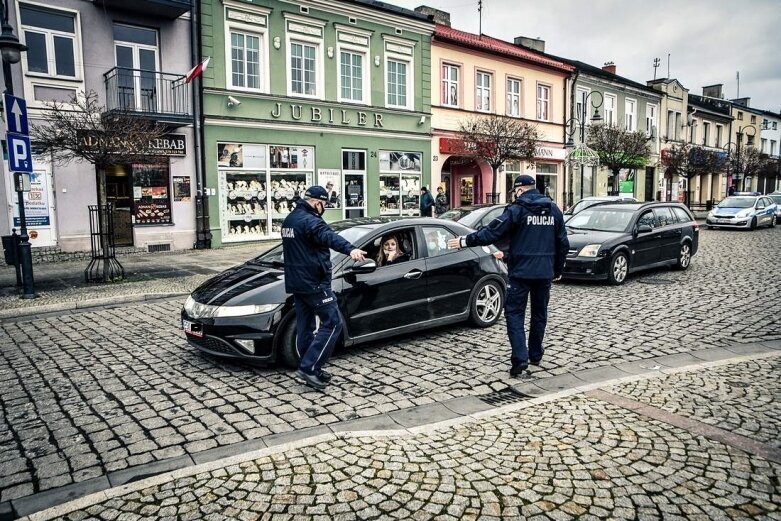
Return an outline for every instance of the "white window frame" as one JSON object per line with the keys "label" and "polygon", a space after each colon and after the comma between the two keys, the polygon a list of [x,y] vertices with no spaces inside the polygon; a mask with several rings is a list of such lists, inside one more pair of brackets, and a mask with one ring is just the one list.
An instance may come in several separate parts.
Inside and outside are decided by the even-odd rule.
{"label": "white window frame", "polygon": [[770,140],[770,155],[775,157],[776,153],[777,141],[775,140]]}
{"label": "white window frame", "polygon": [[[267,16],[270,11],[253,9],[253,6],[246,6],[242,3],[240,7],[226,0],[224,13],[225,63],[225,72],[226,76],[225,85],[227,90],[243,92],[268,93],[270,88],[269,48],[267,27],[260,24],[252,24],[228,18],[228,12],[243,12],[248,16],[261,16],[268,20]],[[259,38],[259,88],[252,88],[233,85],[232,52],[232,42],[231,31],[257,37]],[[245,57],[245,86],[246,84],[246,55]]]}
{"label": "white window frame", "polygon": [[690,126],[690,143],[692,144],[696,144],[697,140],[698,119],[694,118],[693,117]]}
{"label": "white window frame", "polygon": [[637,128],[637,100],[629,98],[625,98],[624,101],[624,129],[630,132],[634,132]]}
{"label": "white window frame", "polygon": [[588,107],[586,105],[586,101],[592,89],[580,86],[576,88],[575,101],[576,112],[575,117],[580,121],[581,116],[586,120],[580,123],[589,124],[590,119]]}
{"label": "white window frame", "polygon": [[[385,56],[384,92],[385,94],[385,107],[392,108],[413,110],[414,104],[414,57],[386,51]],[[406,103],[403,105],[389,103],[388,74],[389,74],[388,65],[389,61],[404,63],[406,64]]]}
{"label": "white window frame", "polygon": [[[460,88],[461,66],[450,62],[441,62],[441,86],[442,90],[440,94],[440,104],[443,106],[456,108],[460,106],[461,93]],[[449,98],[450,90],[454,85],[456,89],[456,103],[451,105]],[[452,79],[452,71],[455,71],[456,75],[456,79]],[[446,74],[446,69],[449,74]]]}
{"label": "white window frame", "polygon": [[[521,104],[523,87],[523,80],[519,78],[507,75],[505,84],[506,94],[506,115],[512,117],[520,118],[522,113],[523,113]],[[513,100],[517,100],[517,105],[518,109],[517,113],[513,113],[512,109],[513,105]],[[510,87],[512,83],[517,84],[517,93],[512,91]]]}
{"label": "white window frame", "polygon": [[[37,2],[26,1],[16,3],[16,18],[19,23],[19,36],[21,43],[26,44],[25,30],[45,35],[47,58],[47,72],[53,67],[56,72],[56,66],[54,48],[54,36],[72,38],[73,44],[74,72],[76,76],[60,76],[53,74],[29,71],[26,54],[22,53],[22,65],[25,78],[25,92],[32,92],[32,80],[28,81],[28,78],[41,79],[47,80],[45,85],[73,87],[74,83],[84,82],[82,43],[80,24],[80,12],[76,10],[52,6]],[[41,8],[48,11],[59,12],[74,18],[74,33],[70,33],[21,24],[20,9],[22,5]],[[27,91],[28,85],[31,90]]]}
{"label": "white window frame", "polygon": [[674,111],[674,139],[677,141],[681,141],[682,121],[682,113],[678,111]]}
{"label": "white window frame", "polygon": [[[364,105],[371,105],[371,86],[370,71],[371,67],[370,60],[369,49],[355,45],[340,43],[337,46],[336,56],[337,62],[337,97],[340,102]],[[362,100],[357,100],[350,98],[344,98],[342,94],[342,52],[358,55],[362,56],[362,68],[361,72],[362,88]]]}
{"label": "white window frame", "polygon": [[765,138],[761,138],[760,141],[760,152],[762,153],[766,153],[767,151],[767,144],[768,140]]}
{"label": "white window frame", "polygon": [[[551,85],[538,82],[536,85],[536,106],[537,110],[536,112],[537,120],[542,121],[551,121],[551,106],[552,102],[551,97],[552,89]],[[542,96],[541,94],[547,91],[547,97]],[[545,110],[545,114],[542,114],[543,105]],[[541,117],[543,115],[546,117]]]}
{"label": "white window frame", "polygon": [[[322,38],[312,37],[297,33],[287,33],[286,39],[287,51],[285,64],[286,72],[287,94],[291,97],[295,97],[313,99],[324,99],[324,75],[323,70],[325,61],[324,58],[324,47]],[[315,94],[297,93],[293,92],[292,77],[292,45],[298,45],[314,47],[315,51]],[[302,76],[302,86],[305,86]]]}
{"label": "white window frame", "polygon": [[657,110],[658,106],[656,104],[646,103],[646,136],[651,137],[653,133],[653,128],[656,127],[658,133]]}
{"label": "white window frame", "polygon": [[[617,96],[613,94],[605,93],[603,102],[604,106],[604,118],[605,124],[609,126],[613,126],[617,125]],[[610,100],[610,106],[608,101]]]}
{"label": "white window frame", "polygon": [[710,131],[711,123],[707,121],[703,121],[702,132],[702,145],[707,147],[711,145],[709,145],[710,137]]}
{"label": "white window frame", "polygon": [[[475,111],[479,112],[488,113],[492,112],[493,101],[492,97],[493,81],[493,73],[482,70],[475,70]],[[483,94],[487,94],[487,107],[482,107]],[[488,85],[480,84],[485,82],[487,79]],[[483,82],[479,81],[482,77]]]}
{"label": "white window frame", "polygon": [[716,132],[716,136],[715,147],[720,148],[721,148],[722,144],[722,140],[723,126],[718,124],[715,126]]}

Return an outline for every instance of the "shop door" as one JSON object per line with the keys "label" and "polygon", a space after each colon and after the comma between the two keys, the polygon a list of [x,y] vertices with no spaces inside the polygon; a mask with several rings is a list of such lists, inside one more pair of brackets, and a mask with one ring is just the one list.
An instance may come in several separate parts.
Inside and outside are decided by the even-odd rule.
{"label": "shop door", "polygon": [[475,195],[475,175],[458,175],[456,178],[458,199],[456,201],[456,206],[458,207],[472,205],[476,204]]}
{"label": "shop door", "polygon": [[157,40],[157,34],[155,30],[118,24],[114,24],[115,53],[116,65],[119,69],[117,81],[117,94],[119,107],[125,110],[141,112],[158,112],[159,98],[157,84],[158,57]]}
{"label": "shop door", "polygon": [[[365,195],[366,173],[366,150],[352,150],[342,149],[342,170],[344,190],[343,197],[344,218],[364,217],[366,213],[366,200]],[[341,205],[341,197],[339,201]]]}
{"label": "shop door", "polygon": [[655,169],[651,167],[646,167],[645,180],[644,201],[652,201],[654,198],[653,189],[654,191],[654,177]]}
{"label": "shop door", "polygon": [[107,168],[106,177],[106,188],[107,202],[112,204],[112,210],[114,229],[114,241],[117,246],[133,246],[132,219],[132,179],[129,168],[118,165]]}

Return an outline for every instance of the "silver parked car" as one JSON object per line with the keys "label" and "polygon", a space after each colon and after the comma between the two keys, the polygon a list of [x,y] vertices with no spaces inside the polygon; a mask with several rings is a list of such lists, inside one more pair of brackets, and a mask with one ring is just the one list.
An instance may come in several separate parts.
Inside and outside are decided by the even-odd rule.
{"label": "silver parked car", "polygon": [[778,218],[777,211],[777,205],[769,196],[755,195],[736,195],[725,198],[707,215],[706,222],[709,228],[729,227],[730,228],[755,229],[760,226],[775,227]]}

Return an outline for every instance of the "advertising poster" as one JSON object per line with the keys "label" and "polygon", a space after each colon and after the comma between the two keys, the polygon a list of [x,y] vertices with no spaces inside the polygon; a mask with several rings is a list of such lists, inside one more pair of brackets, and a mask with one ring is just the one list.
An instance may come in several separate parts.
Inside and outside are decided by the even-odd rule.
{"label": "advertising poster", "polygon": [[326,204],[326,208],[341,208],[341,195],[342,191],[341,180],[341,172],[337,169],[318,169],[318,184],[326,189],[329,196],[329,200]]}
{"label": "advertising poster", "polygon": [[387,172],[405,171],[410,172],[422,172],[422,156],[420,153],[404,152],[379,151],[380,172]]}
{"label": "advertising poster", "polygon": [[243,168],[244,164],[243,145],[234,143],[218,143],[218,167],[226,167]]}
{"label": "advertising poster", "polygon": [[266,145],[253,145],[247,144],[242,147],[243,155],[243,168],[264,169],[267,167],[266,160]]}
{"label": "advertising poster", "polygon": [[134,223],[138,225],[149,224],[168,224],[172,223],[171,200],[169,190],[169,169],[167,164],[132,164],[133,178],[134,210]]}
{"label": "advertising poster", "polygon": [[191,199],[191,183],[189,177],[179,176],[173,176],[173,193],[175,202],[189,202]]}
{"label": "advertising poster", "polygon": [[[50,210],[48,194],[48,188],[46,182],[45,173],[40,172],[30,173],[30,191],[24,194],[25,219],[27,227],[41,227],[50,226]],[[18,213],[18,205],[15,205],[14,212],[14,226],[18,229],[21,225]]]}

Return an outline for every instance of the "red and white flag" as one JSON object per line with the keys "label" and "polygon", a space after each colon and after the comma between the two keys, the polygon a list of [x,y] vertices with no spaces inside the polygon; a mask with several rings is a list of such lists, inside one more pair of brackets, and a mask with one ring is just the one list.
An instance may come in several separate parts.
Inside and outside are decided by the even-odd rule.
{"label": "red and white flag", "polygon": [[189,83],[202,74],[206,69],[210,60],[210,57],[208,57],[194,67],[186,74],[184,82]]}

